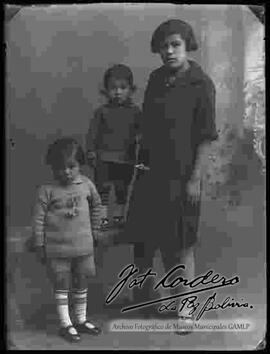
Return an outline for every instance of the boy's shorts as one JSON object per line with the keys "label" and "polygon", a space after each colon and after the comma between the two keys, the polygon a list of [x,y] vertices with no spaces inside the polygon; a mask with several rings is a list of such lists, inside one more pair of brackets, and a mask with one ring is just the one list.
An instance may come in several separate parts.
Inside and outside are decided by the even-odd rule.
{"label": "boy's shorts", "polygon": [[95,266],[94,255],[85,255],[81,256],[68,258],[51,258],[49,261],[49,271],[53,273],[53,274],[64,273],[75,274],[89,276],[95,276],[96,274],[96,270]]}

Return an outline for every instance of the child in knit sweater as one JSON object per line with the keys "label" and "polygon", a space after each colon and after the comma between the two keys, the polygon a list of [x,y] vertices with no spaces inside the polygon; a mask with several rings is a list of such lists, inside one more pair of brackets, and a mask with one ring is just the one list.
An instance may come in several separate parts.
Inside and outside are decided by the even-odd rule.
{"label": "child in knit sweater", "polygon": [[[48,265],[54,286],[56,304],[60,322],[60,329],[59,334],[71,342],[79,342],[81,332],[92,334],[100,334],[100,329],[89,321],[86,316],[87,304],[87,276],[95,276],[94,249],[94,241],[98,236],[98,232],[100,225],[101,200],[94,184],[85,176],[80,173],[80,166],[84,164],[84,153],[79,144],[73,138],[61,138],[49,147],[46,159],[47,164],[51,167],[54,178],[52,182],[39,187],[33,217],[33,241],[40,260]],[[73,304],[75,321],[73,326],[69,313],[69,298],[70,288],[73,296]]]}
{"label": "child in knit sweater", "polygon": [[[133,169],[133,165],[135,162],[135,151],[136,141],[138,141],[141,124],[141,111],[138,106],[134,105],[131,97],[135,90],[132,71],[126,66],[122,64],[118,64],[111,67],[105,72],[103,81],[104,87],[103,93],[107,99],[107,103],[96,110],[90,124],[89,130],[86,138],[87,144],[87,149],[89,162],[96,167],[96,181],[99,192],[103,196],[106,189],[105,184],[109,182],[113,183],[117,200],[117,204],[124,207],[127,199],[127,189],[132,177]],[[115,221],[121,221],[121,215],[116,215]]]}

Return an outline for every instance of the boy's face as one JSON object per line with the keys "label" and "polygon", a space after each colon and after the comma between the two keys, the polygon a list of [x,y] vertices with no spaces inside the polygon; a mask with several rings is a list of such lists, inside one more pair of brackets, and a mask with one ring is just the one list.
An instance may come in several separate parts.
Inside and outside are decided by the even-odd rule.
{"label": "boy's face", "polygon": [[66,184],[70,184],[77,178],[80,173],[80,166],[78,162],[77,162],[75,158],[68,158],[70,159],[66,159],[63,163],[63,165],[59,166],[56,168],[54,168],[54,173],[56,177],[61,183]]}
{"label": "boy's face", "polygon": [[187,60],[186,44],[180,34],[172,34],[168,36],[167,36],[160,46],[160,50],[159,52],[162,60],[165,65],[166,66],[172,69],[178,69],[180,68],[184,65]]}
{"label": "boy's face", "polygon": [[131,93],[131,88],[128,81],[124,79],[121,79],[111,78],[108,83],[107,91],[110,99],[115,102],[115,103],[120,104],[124,102],[130,97]]}

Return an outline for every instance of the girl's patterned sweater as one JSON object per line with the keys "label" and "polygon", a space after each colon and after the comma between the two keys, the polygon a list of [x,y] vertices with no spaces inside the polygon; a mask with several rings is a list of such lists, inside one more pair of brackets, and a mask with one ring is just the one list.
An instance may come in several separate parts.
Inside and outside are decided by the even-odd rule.
{"label": "girl's patterned sweater", "polygon": [[90,254],[93,254],[93,239],[100,225],[101,209],[101,200],[95,186],[87,177],[81,175],[70,185],[64,186],[57,182],[40,186],[38,189],[37,200],[34,208],[32,229],[34,242],[36,246],[45,246],[47,256],[52,257],[73,257]]}

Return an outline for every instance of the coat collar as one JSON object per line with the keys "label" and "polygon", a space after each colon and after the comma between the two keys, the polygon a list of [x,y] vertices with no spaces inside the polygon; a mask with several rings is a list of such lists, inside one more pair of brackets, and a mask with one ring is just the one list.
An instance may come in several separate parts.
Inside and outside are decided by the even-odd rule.
{"label": "coat collar", "polygon": [[[168,70],[165,66],[161,67],[165,82],[168,86],[182,85],[193,84],[197,84],[203,81],[205,81],[206,75],[203,71],[199,64],[192,60],[188,60],[189,68],[185,71],[178,71],[173,74],[169,71]],[[171,84],[169,83],[170,79],[168,78],[172,77],[175,78],[171,80],[172,82]]]}

